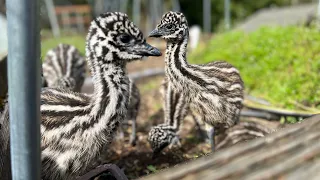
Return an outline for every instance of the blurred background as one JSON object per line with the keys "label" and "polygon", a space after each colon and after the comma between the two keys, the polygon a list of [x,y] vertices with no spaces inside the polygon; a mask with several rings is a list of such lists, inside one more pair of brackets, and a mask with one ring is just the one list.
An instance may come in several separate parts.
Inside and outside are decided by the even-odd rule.
{"label": "blurred background", "polygon": [[[225,60],[238,68],[245,84],[246,97],[254,97],[270,107],[312,114],[320,112],[320,88],[318,84],[320,80],[320,36],[318,22],[318,0],[40,0],[41,6],[41,56],[44,57],[48,50],[54,48],[60,43],[73,44],[84,55],[86,33],[91,20],[100,13],[111,11],[119,11],[127,13],[129,17],[144,33],[145,38],[156,25],[164,13],[171,10],[183,12],[187,17],[190,28],[190,37],[188,62],[198,64],[206,63],[216,60]],[[175,153],[152,162],[147,158],[141,156],[147,145],[146,136],[150,127],[163,122],[162,103],[159,88],[164,75],[160,73],[160,75],[135,80],[141,92],[141,106],[138,118],[138,135],[140,139],[136,147],[132,147],[116,142],[112,149],[112,153],[119,155],[106,158],[110,161],[126,168],[127,177],[138,177],[176,164],[186,160],[198,157],[210,151],[206,143],[193,143],[198,141],[195,136],[188,133],[194,126],[187,123],[181,136],[185,136],[181,155]],[[140,72],[157,69],[164,69],[164,56],[131,63],[127,66],[129,74],[136,75]],[[6,18],[5,11],[5,0],[0,0],[0,57],[7,52]],[[298,122],[299,118],[283,117],[274,124],[267,124],[272,129],[277,129],[281,124]],[[163,40],[148,39],[149,42],[164,51],[166,46]],[[90,81],[84,84],[83,92],[92,92]]]}

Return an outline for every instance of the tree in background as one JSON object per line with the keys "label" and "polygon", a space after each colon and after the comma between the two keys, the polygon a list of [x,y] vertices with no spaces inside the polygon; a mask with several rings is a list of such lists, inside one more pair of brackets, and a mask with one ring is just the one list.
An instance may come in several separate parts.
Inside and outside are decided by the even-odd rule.
{"label": "tree in background", "polygon": [[[316,0],[231,0],[231,19],[233,23],[240,21],[244,19],[253,13],[260,9],[265,8],[276,6],[280,7],[298,3],[318,2]],[[181,10],[187,17],[190,25],[199,24],[197,25],[203,26],[203,3],[202,5],[203,0],[179,0],[180,4]],[[211,0],[212,4],[211,9],[211,19],[212,27],[213,31],[218,31],[222,24],[224,16],[224,0]],[[95,11],[95,5],[99,0],[58,0],[53,0],[55,5],[65,5],[86,4],[90,4]],[[147,26],[150,22],[146,19],[151,15],[148,15],[150,10],[149,4],[150,0],[141,0],[141,23],[144,23],[143,27]],[[45,10],[44,4],[44,0],[40,0],[42,5],[41,16],[42,27],[49,27],[46,9]],[[172,4],[171,0],[163,0],[163,10],[166,11],[172,8]],[[126,0],[127,3],[126,8],[127,13],[130,15],[132,14],[132,6],[133,0]],[[0,13],[5,13],[5,0],[0,0]],[[121,4],[124,0],[117,0]],[[105,2],[110,0],[101,0],[99,1]],[[95,14],[93,12],[93,17]]]}
{"label": "tree in background", "polygon": [[[232,22],[236,22],[244,19],[253,13],[260,9],[265,8],[277,6],[279,7],[286,6],[297,3],[303,3],[314,2],[314,0],[231,0],[231,16]],[[190,25],[197,24],[202,26],[202,22],[203,17],[202,10],[202,0],[180,0],[181,10],[186,16]],[[211,13],[212,28],[214,31],[217,30],[223,20],[224,14],[224,0],[211,0],[212,5],[211,8]]]}

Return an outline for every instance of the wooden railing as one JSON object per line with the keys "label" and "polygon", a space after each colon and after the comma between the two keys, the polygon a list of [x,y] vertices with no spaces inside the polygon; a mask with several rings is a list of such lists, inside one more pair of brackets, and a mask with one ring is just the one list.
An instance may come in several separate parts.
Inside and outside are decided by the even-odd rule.
{"label": "wooden railing", "polygon": [[73,25],[87,27],[89,26],[92,19],[91,14],[91,7],[88,5],[73,5],[69,6],[56,6],[55,8],[55,12],[57,16],[59,24],[63,26],[64,27],[69,27]]}
{"label": "wooden railing", "polygon": [[226,179],[230,180],[237,179],[244,179],[248,180],[261,179],[320,179],[320,115],[316,115],[306,119],[302,123],[298,123],[286,128],[281,129],[265,137],[238,144],[228,148],[219,150],[212,154],[187,163],[179,165],[176,167],[165,170],[159,173],[141,178],[144,180],[173,180],[182,179],[211,180]]}

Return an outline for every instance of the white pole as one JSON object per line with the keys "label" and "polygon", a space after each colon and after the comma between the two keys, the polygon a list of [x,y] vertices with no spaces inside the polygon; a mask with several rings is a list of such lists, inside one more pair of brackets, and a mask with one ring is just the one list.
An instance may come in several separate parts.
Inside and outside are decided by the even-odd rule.
{"label": "white pole", "polygon": [[318,20],[320,20],[320,0],[319,0],[318,4],[318,8],[317,15]]}
{"label": "white pole", "polygon": [[40,40],[39,11],[40,9],[39,0],[30,0],[26,1],[16,0],[8,0],[6,6],[7,6],[8,34],[8,80],[10,128],[10,146],[11,158],[12,180],[40,180],[41,161],[40,156],[41,152],[40,147],[40,68]]}
{"label": "white pole", "polygon": [[224,3],[224,7],[225,11],[224,9],[225,19],[225,26],[226,30],[229,30],[230,28],[230,0],[225,0]]}
{"label": "white pole", "polygon": [[179,0],[172,0],[172,7],[173,11],[180,11],[180,7]]}
{"label": "white pole", "polygon": [[210,33],[211,31],[211,0],[203,0],[203,24],[205,32]]}
{"label": "white pole", "polygon": [[52,30],[54,37],[59,37],[60,35],[60,30],[56,15],[54,9],[54,5],[52,0],[45,0],[46,7],[48,11],[49,20],[51,25]]}
{"label": "white pole", "polygon": [[133,0],[133,21],[139,28],[140,24],[140,18],[141,4],[141,0]]}

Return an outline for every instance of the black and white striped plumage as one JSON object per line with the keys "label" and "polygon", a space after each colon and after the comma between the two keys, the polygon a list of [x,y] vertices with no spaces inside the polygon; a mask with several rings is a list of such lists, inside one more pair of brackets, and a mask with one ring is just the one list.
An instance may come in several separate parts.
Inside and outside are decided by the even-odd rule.
{"label": "black and white striped plumage", "polygon": [[163,149],[168,146],[170,147],[176,145],[180,146],[180,142],[178,134],[182,121],[186,116],[189,109],[189,106],[183,94],[175,92],[168,82],[165,77],[161,85],[160,91],[163,97],[164,121],[164,123],[153,127],[151,129],[149,132],[148,140],[155,154],[159,153]]}
{"label": "black and white striped plumage", "polygon": [[129,90],[130,95],[128,109],[127,115],[124,121],[121,126],[120,131],[120,138],[124,138],[124,130],[123,126],[128,126],[130,122],[131,124],[131,133],[129,143],[134,146],[136,144],[137,136],[136,132],[137,130],[137,117],[139,112],[140,104],[140,92],[138,88],[132,79],[130,79],[130,83],[129,86],[130,92]]}
{"label": "black and white striped plumage", "polygon": [[86,62],[84,58],[80,54],[76,47],[66,44],[60,44],[55,48],[49,50],[46,55],[42,66],[43,68],[43,75],[46,81],[48,87],[52,87],[65,88],[69,89],[73,91],[80,92],[82,86],[85,78],[86,72]]}
{"label": "black and white striped plumage", "polygon": [[275,131],[274,127],[269,126],[258,121],[243,121],[241,122],[240,122],[236,125],[230,128],[221,134],[219,135],[219,139],[216,147],[217,149],[221,149],[243,142],[257,138],[263,137]]}
{"label": "black and white striped plumage", "polygon": [[3,103],[3,107],[4,106],[1,113],[0,114],[0,144],[1,142],[0,149],[0,175],[1,179],[7,180],[11,179],[11,168],[10,163],[11,165],[10,158],[10,140],[9,136],[10,132],[9,127],[9,106],[6,98]]}
{"label": "black and white striped plumage", "polygon": [[128,61],[140,59],[146,56],[161,56],[160,51],[146,43],[142,33],[128,18],[126,14],[118,12],[113,13],[109,12],[101,15],[92,21],[89,30],[86,41],[86,54],[94,84],[94,91],[93,95],[88,95],[75,92],[66,89],[52,88],[44,88],[41,93],[41,121],[42,179],[47,180],[71,180],[84,173],[99,159],[99,155],[107,146],[111,141],[118,126],[126,117],[129,100],[129,79],[126,74],[125,66]]}
{"label": "black and white striped plumage", "polygon": [[215,61],[207,64],[199,65],[195,65],[187,63],[186,55],[189,33],[188,24],[184,15],[179,12],[169,12],[164,14],[161,21],[157,26],[157,28],[150,33],[150,37],[161,37],[167,41],[167,45],[165,59],[165,72],[168,79],[169,83],[178,93],[182,93],[186,99],[186,103],[190,103],[190,108],[198,113],[206,123],[212,127],[208,131],[212,147],[214,146],[213,138],[214,132],[214,127],[222,127],[227,128],[234,125],[238,121],[243,99],[243,82],[237,69],[227,62],[221,61]]}
{"label": "black and white striped plumage", "polygon": [[[151,128],[149,133],[148,140],[151,146],[154,150],[155,154],[158,153],[167,146],[171,147],[175,145],[180,146],[179,138],[178,134],[184,119],[189,114],[192,118],[198,130],[200,135],[203,136],[202,130],[196,116],[193,111],[189,108],[189,104],[187,103],[185,98],[183,94],[175,91],[172,87],[168,85],[169,83],[166,77],[162,82],[160,89],[160,93],[162,94],[163,99],[164,119],[164,123]],[[206,138],[206,135],[203,137]]]}

